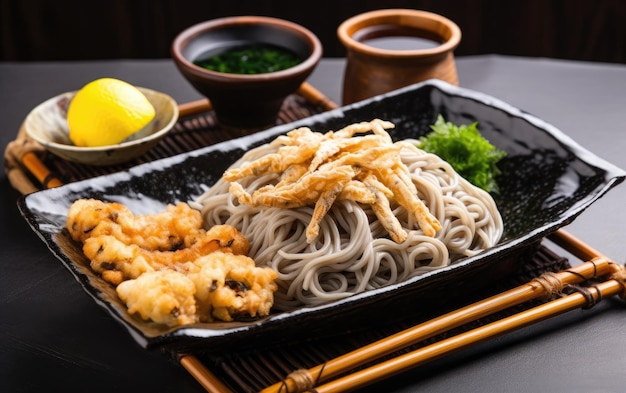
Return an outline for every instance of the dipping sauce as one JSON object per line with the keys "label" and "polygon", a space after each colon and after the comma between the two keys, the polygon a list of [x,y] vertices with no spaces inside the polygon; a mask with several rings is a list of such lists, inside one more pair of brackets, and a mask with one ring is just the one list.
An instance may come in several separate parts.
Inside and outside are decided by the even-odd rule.
{"label": "dipping sauce", "polygon": [[258,74],[275,72],[289,68],[299,64],[302,60],[295,53],[288,49],[276,45],[254,43],[229,48],[209,57],[205,59],[194,61],[194,64],[213,71],[225,73],[238,74]]}
{"label": "dipping sauce", "polygon": [[364,28],[354,33],[353,38],[357,41],[372,47],[380,49],[401,51],[406,50],[420,50],[436,48],[442,44],[439,37],[430,32],[410,27],[393,25],[385,25],[383,24]]}

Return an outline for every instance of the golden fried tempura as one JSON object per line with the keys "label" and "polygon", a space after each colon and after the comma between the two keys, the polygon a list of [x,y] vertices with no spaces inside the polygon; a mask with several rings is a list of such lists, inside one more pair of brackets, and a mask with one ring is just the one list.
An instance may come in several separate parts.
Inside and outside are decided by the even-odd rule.
{"label": "golden fried tempura", "polygon": [[248,239],[234,227],[230,225],[214,225],[206,231],[205,237],[211,239],[219,239],[219,247],[221,251],[228,252],[238,255],[247,255],[250,247]]}
{"label": "golden fried tempura", "polygon": [[[145,249],[135,244],[128,244],[111,235],[103,235],[86,238],[83,243],[83,252],[90,261],[90,265],[93,270],[101,274],[112,270],[121,272],[121,276],[117,275],[114,278],[123,280],[136,278],[143,272],[172,267],[176,264],[188,262],[218,250],[230,252],[237,254],[247,254],[249,247],[248,241],[234,227],[227,225],[219,225],[206,232],[202,237],[198,236],[196,242],[187,247],[173,251],[154,251]],[[119,284],[119,281],[109,281],[114,284]],[[112,276],[102,275],[106,279]]]}
{"label": "golden fried tempura", "polygon": [[113,202],[106,202],[94,199],[79,199],[73,203],[68,212],[66,227],[74,240],[83,242],[86,238],[104,235],[110,235],[127,244],[134,244],[144,249],[151,250],[171,251],[188,246],[196,241],[197,237],[203,235],[201,214],[196,210],[192,209],[186,204],[168,205],[165,211],[156,214],[146,215],[134,215],[124,204]]}
{"label": "golden fried tempura", "polygon": [[[308,243],[312,243],[319,233],[319,225],[336,199],[353,201],[371,205],[377,217],[394,241],[401,243],[407,238],[407,233],[391,210],[391,198],[416,218],[419,227],[426,236],[434,237],[442,226],[419,198],[416,187],[412,182],[406,166],[401,159],[401,150],[407,147],[401,143],[394,143],[386,129],[393,128],[393,123],[375,119],[370,122],[355,123],[336,132],[330,131],[325,134],[314,132],[307,128],[300,128],[278,137],[269,144],[278,150],[247,163],[238,168],[231,168],[224,173],[223,179],[231,183],[229,190],[242,205],[293,208],[314,205],[314,213],[306,230]],[[280,173],[278,184],[262,186],[250,193],[237,181],[245,177],[262,175],[268,173]],[[354,134],[373,132],[363,137]]]}
{"label": "golden fried tempura", "polygon": [[[237,229],[229,225],[216,225],[205,231],[201,226],[200,212],[190,208],[187,204],[169,205],[165,211],[150,215],[133,215],[125,205],[90,199],[81,199],[74,202],[68,211],[67,228],[74,240],[82,242],[83,252],[90,261],[90,267],[106,281],[117,286],[118,296],[126,303],[130,313],[137,313],[144,319],[173,326],[201,321],[223,320],[228,321],[241,317],[248,319],[268,315],[273,304],[273,292],[277,290],[275,282],[276,273],[269,268],[257,268],[254,261],[246,256],[249,250],[249,242]],[[196,307],[202,310],[198,315]]]}
{"label": "golden fried tempura", "polygon": [[102,275],[102,278],[115,285],[120,283],[125,280],[137,278],[142,274],[146,272],[154,271],[155,269],[147,260],[140,255],[140,248],[135,245],[127,245],[113,236],[107,235],[86,238],[83,244],[83,252],[90,261],[90,267],[96,272]]}
{"label": "golden fried tempura", "polygon": [[196,289],[192,281],[182,273],[171,270],[162,270],[144,273],[135,279],[122,282],[117,286],[116,291],[121,300],[127,305],[129,313],[133,314],[137,313],[145,320],[150,320],[170,326],[174,326],[193,323],[197,322],[196,309],[196,302],[194,296]]}
{"label": "golden fried tempura", "polygon": [[216,319],[224,321],[230,321],[238,319],[250,319],[268,315],[273,304],[273,294],[278,289],[274,281],[278,274],[270,268],[264,267],[256,267],[252,259],[243,255],[237,255],[217,251],[185,265],[187,275],[194,283],[197,291],[196,296],[198,304],[198,314],[201,320],[206,322]]}

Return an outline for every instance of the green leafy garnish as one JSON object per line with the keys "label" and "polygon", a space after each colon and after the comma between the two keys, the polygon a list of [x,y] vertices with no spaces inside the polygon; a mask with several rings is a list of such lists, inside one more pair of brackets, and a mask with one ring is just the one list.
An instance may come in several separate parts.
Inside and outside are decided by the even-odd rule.
{"label": "green leafy garnish", "polygon": [[500,172],[496,164],[500,160],[506,156],[506,152],[497,148],[482,136],[478,130],[476,122],[469,125],[457,125],[445,121],[443,116],[439,115],[435,124],[431,126],[432,132],[420,138],[420,148],[426,151],[437,155],[446,161],[464,178],[476,186],[490,192],[499,192],[495,178]]}
{"label": "green leafy garnish", "polygon": [[222,52],[205,59],[195,61],[194,64],[216,72],[239,74],[258,74],[274,72],[286,69],[294,66],[300,63],[301,61],[297,54],[285,48],[268,44],[250,44],[230,48]]}

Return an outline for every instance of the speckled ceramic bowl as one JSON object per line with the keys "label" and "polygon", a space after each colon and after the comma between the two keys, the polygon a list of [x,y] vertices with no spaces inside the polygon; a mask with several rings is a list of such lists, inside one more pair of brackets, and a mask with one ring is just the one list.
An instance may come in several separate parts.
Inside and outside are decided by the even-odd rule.
{"label": "speckled ceramic bowl", "polygon": [[145,95],[155,108],[156,116],[148,125],[119,144],[97,147],[78,147],[71,142],[66,118],[68,105],[76,92],[67,92],[49,99],[34,108],[27,116],[24,123],[25,130],[28,136],[42,145],[49,151],[57,156],[67,160],[84,164],[101,166],[118,164],[129,161],[140,156],[156,145],[173,127],[178,118],[178,106],[175,100],[166,94],[148,89],[139,87],[140,91]]}

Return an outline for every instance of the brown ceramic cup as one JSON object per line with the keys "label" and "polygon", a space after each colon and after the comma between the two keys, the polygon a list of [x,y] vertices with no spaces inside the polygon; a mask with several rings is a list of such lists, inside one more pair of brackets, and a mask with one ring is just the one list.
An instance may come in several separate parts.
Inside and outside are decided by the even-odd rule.
{"label": "brown ceramic cup", "polygon": [[338,38],[347,50],[347,61],[343,83],[343,104],[348,104],[381,94],[428,79],[437,78],[458,86],[458,78],[453,51],[461,41],[461,29],[452,21],[440,15],[424,11],[408,9],[384,9],[361,14],[344,21],[337,29]]}
{"label": "brown ceramic cup", "polygon": [[[294,93],[316,67],[322,55],[322,46],[319,40],[312,32],[300,25],[281,19],[258,16],[234,16],[215,19],[200,23],[190,27],[179,33],[172,43],[171,50],[173,60],[179,70],[188,82],[199,92],[208,98],[212,104],[218,122],[233,132],[245,134],[269,127],[274,125],[284,100],[289,94]],[[283,70],[273,72],[254,74],[238,74],[212,71],[195,64],[195,61],[206,57],[208,53],[219,53],[225,49],[251,43],[256,44],[267,44],[285,48],[298,55],[302,60],[299,64]]]}

